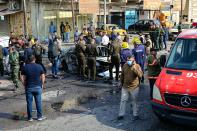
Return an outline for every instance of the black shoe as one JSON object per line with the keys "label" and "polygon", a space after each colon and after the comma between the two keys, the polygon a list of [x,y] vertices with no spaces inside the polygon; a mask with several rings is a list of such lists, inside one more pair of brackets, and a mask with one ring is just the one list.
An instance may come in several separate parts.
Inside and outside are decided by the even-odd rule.
{"label": "black shoe", "polygon": [[124,116],[118,116],[118,118],[116,119],[120,120],[124,119]]}

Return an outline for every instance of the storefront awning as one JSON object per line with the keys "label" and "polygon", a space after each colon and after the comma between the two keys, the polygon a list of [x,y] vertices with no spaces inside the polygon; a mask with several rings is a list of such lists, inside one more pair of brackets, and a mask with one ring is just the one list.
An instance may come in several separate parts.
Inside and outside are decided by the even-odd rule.
{"label": "storefront awning", "polygon": [[5,10],[0,10],[0,16],[3,16],[13,14],[19,12],[21,12],[21,10],[15,11],[11,11],[7,9],[3,9]]}

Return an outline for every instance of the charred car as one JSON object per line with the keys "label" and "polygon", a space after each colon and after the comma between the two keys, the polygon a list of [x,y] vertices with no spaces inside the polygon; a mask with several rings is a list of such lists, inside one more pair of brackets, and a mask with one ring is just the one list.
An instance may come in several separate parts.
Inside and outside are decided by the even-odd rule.
{"label": "charred car", "polygon": [[[61,56],[61,61],[62,69],[67,72],[75,74],[77,73],[78,64],[76,55],[75,51],[75,47],[71,47],[69,48],[64,51],[63,52]],[[104,46],[97,46],[98,48],[98,54],[99,54],[96,58],[96,62],[97,76],[104,78],[108,78],[109,76],[109,64],[107,59],[108,55],[108,48]],[[115,75],[116,74],[112,75],[115,76]]]}

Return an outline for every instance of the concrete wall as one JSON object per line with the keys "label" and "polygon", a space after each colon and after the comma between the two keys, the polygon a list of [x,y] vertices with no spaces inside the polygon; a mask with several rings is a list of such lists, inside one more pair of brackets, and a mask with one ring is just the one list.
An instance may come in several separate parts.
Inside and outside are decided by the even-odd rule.
{"label": "concrete wall", "polygon": [[9,21],[10,19],[10,31],[11,31],[18,35],[23,35],[24,33],[24,16],[23,12],[19,12],[14,14],[9,15],[10,17]]}
{"label": "concrete wall", "polygon": [[188,20],[191,21],[189,20],[193,19],[193,21],[197,22],[197,0],[189,0],[189,13],[188,17],[189,15]]}
{"label": "concrete wall", "polygon": [[[59,6],[59,2],[55,3],[49,3],[35,2],[31,2],[31,6],[30,9],[31,15],[32,31],[35,37],[37,37],[42,40],[48,37],[49,26],[51,21],[55,24],[57,29],[57,32],[60,36],[60,26],[61,22],[65,22],[64,23],[68,22],[72,29],[73,27],[72,15],[68,14],[67,17],[64,18],[60,17],[59,12],[70,12],[71,14],[71,5],[64,3],[60,5]],[[94,15],[85,15],[87,14],[82,15],[78,13],[77,5],[75,5],[75,15],[77,26],[79,29],[80,32],[81,30],[81,26],[82,28],[83,24],[87,24],[91,22],[89,21],[93,21],[95,24],[97,20],[97,17]],[[71,30],[74,31],[74,29]],[[71,33],[73,33],[72,31]],[[71,36],[73,36],[72,34]]]}

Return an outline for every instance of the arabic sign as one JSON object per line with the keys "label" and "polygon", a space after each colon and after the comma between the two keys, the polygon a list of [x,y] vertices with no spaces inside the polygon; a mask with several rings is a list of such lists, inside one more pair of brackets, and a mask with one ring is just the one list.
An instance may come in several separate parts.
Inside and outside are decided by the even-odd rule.
{"label": "arabic sign", "polygon": [[79,0],[79,13],[82,14],[92,14],[99,13],[99,0]]}
{"label": "arabic sign", "polygon": [[161,0],[144,0],[144,2],[143,9],[152,10],[159,10],[161,4]]}
{"label": "arabic sign", "polygon": [[136,10],[128,10],[126,11],[125,12],[125,29],[128,29],[128,27],[136,22],[137,22],[138,18]]}

